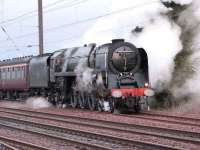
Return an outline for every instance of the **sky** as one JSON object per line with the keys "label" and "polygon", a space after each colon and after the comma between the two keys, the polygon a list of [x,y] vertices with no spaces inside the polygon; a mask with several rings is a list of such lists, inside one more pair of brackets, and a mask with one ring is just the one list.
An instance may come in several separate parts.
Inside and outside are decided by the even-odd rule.
{"label": "sky", "polygon": [[[52,52],[61,48],[79,46],[89,43],[103,43],[111,41],[114,38],[125,38],[129,40],[130,38],[127,32],[131,32],[132,29],[139,25],[144,25],[153,15],[157,16],[157,13],[165,11],[165,9],[160,2],[160,0],[95,0],[43,0],[43,10],[44,14],[43,18],[44,26],[44,52]],[[0,60],[10,58],[31,55],[38,55],[38,31],[37,0],[0,0],[0,24],[6,32],[6,33],[0,28],[0,50],[2,53],[0,56]]]}
{"label": "sky", "polygon": [[[102,0],[101,2],[97,0],[43,0],[43,10],[44,14],[43,18],[44,26],[44,48],[45,52],[50,52],[64,47],[79,46],[84,44],[82,38],[84,34],[96,21],[96,19],[90,21],[86,19],[92,18],[106,14],[111,6],[111,0]],[[6,31],[8,35],[5,34],[1,28],[0,33],[0,51],[3,53],[0,55],[0,59],[4,59],[21,56],[28,55],[38,55],[38,35],[37,0],[0,0],[0,24]]]}

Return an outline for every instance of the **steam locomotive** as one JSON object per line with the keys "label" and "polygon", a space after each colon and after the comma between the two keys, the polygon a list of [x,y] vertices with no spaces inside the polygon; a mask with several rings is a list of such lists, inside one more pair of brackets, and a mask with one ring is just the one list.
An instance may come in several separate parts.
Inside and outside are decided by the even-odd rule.
{"label": "steam locomotive", "polygon": [[87,108],[91,110],[108,111],[114,111],[133,110],[139,113],[142,103],[146,101],[148,97],[153,95],[154,91],[149,87],[148,62],[147,54],[143,48],[136,48],[133,44],[126,42],[122,39],[116,39],[111,42],[97,47],[96,44],[91,44],[80,47],[69,48],[58,50],[52,53],[48,53],[41,56],[30,56],[0,61],[0,99],[9,99],[16,100],[34,96],[44,96],[50,103],[57,105],[63,105],[82,108]]}

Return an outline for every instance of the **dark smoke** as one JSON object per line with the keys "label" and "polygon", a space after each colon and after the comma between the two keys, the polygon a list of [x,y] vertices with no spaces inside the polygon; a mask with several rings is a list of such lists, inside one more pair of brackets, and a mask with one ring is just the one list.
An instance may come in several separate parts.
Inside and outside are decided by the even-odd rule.
{"label": "dark smoke", "polygon": [[162,101],[161,102],[161,106],[167,107],[171,107],[178,106],[179,108],[183,104],[187,105],[187,103],[192,104],[197,102],[196,100],[199,95],[197,90],[194,89],[199,89],[198,80],[200,76],[198,68],[200,58],[198,54],[199,52],[199,47],[195,43],[196,39],[198,41],[197,37],[198,35],[198,31],[200,28],[200,22],[195,14],[197,8],[194,8],[194,6],[198,7],[198,1],[193,1],[191,4],[183,5],[180,4],[175,1],[171,1],[162,3],[167,7],[173,9],[167,14],[172,21],[178,25],[181,29],[181,33],[180,38],[182,42],[183,47],[181,51],[177,54],[174,60],[175,65],[174,70],[172,74],[172,79],[169,84],[169,87],[163,90],[162,92],[158,93],[156,97],[158,102]]}

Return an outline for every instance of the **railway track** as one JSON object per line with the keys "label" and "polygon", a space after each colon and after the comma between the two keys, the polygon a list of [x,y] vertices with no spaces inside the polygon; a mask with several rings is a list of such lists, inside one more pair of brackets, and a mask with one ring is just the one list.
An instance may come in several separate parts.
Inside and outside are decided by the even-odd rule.
{"label": "railway track", "polygon": [[185,119],[183,118],[189,119],[200,120],[200,116],[197,114],[188,113],[184,113],[180,114],[181,113],[176,113],[166,112],[157,110],[155,111],[147,111],[143,112],[144,114],[155,115],[163,117],[169,117],[180,118]]}
{"label": "railway track", "polygon": [[[101,143],[97,141],[89,141],[92,140],[88,137],[88,133],[85,139],[81,133],[73,133],[73,130],[69,131],[69,129],[67,132],[62,128],[56,126],[52,126],[25,121],[11,118],[5,118],[1,117],[0,126],[14,130],[18,130],[22,132],[26,132],[39,135],[53,138],[57,140],[61,140],[64,142],[66,142],[74,145],[74,147],[80,146],[80,149],[86,149],[105,150],[111,150],[114,148],[120,148],[120,145],[117,143],[113,143],[112,148],[111,147],[108,142]],[[32,145],[31,143],[25,144],[27,143],[21,142],[21,147],[25,147],[27,145]],[[35,148],[38,150],[42,149],[40,150],[46,149],[44,150],[51,149],[52,148],[39,148],[42,146],[39,146]],[[18,142],[16,145],[16,143],[13,139],[14,143],[14,146],[18,145]],[[126,149],[127,149],[125,145],[122,146]],[[100,145],[102,144],[106,144],[104,146]],[[30,149],[32,150],[33,148],[31,147]],[[68,135],[67,133],[68,131]]]}
{"label": "railway track", "polygon": [[[152,127],[139,125],[135,124],[130,125],[130,124],[112,122],[108,121],[93,119],[83,118],[72,116],[65,116],[41,112],[37,112],[28,110],[15,109],[11,108],[0,108],[0,112],[9,113],[13,115],[18,115],[26,117],[33,117],[38,119],[42,119],[51,120],[57,121],[70,124],[74,124],[83,126],[92,127],[96,128],[113,130],[116,132],[130,133],[134,134],[138,134],[160,138],[171,140],[173,140],[186,143],[191,143],[195,145],[200,146],[200,135],[199,133],[189,132],[178,130],[174,130],[163,128]],[[144,142],[135,140],[135,141],[128,139],[120,137],[114,137],[106,135],[99,135],[93,133],[89,133],[89,137],[92,137],[97,138],[101,141],[109,141],[112,143],[121,143],[122,141],[123,145],[121,146],[127,145],[131,145],[126,149],[134,148],[132,147],[138,148],[142,148],[148,149],[149,147],[155,149],[184,149],[184,147],[176,146],[172,146],[164,145],[157,143]],[[60,127],[55,126],[51,126],[51,127],[44,124],[37,124],[35,122],[34,126],[39,126],[40,128],[47,129],[51,128],[51,130],[63,132],[61,133],[72,133],[76,135],[77,133],[88,137],[88,132],[82,131],[76,131],[72,129],[68,129]],[[24,120],[19,120],[12,118],[6,118],[6,120],[11,119],[10,122],[16,122],[19,124],[23,122],[23,124],[33,125],[28,120],[28,122]],[[115,146],[115,150],[117,146],[120,150],[120,145]],[[1,118],[2,121],[5,118]]]}
{"label": "railway track", "polygon": [[28,132],[36,134],[44,135],[52,138],[64,140],[72,142],[76,145],[82,145],[83,147],[87,146],[87,148],[107,150],[118,149],[120,150],[137,149],[179,149],[177,148],[176,148],[164,145],[152,143],[150,142],[145,142],[137,140],[131,140],[127,138],[120,137],[103,134],[98,133],[98,134],[91,132],[80,130],[68,129],[62,127],[50,125],[36,123],[34,122],[27,121],[11,118],[5,117],[7,118],[1,117],[0,125],[5,127]]}
{"label": "railway track", "polygon": [[154,121],[160,121],[168,123],[182,124],[191,126],[195,126],[200,127],[200,119],[198,118],[186,117],[171,115],[164,114],[160,114],[153,112],[155,113],[149,112],[142,112],[140,116],[138,115],[128,115],[128,117],[134,117],[138,118],[151,120]]}
{"label": "railway track", "polygon": [[34,150],[48,150],[48,149],[42,146],[40,146],[26,142],[20,141],[16,139],[4,137],[2,136],[0,136],[0,141],[1,147],[2,149],[0,150],[29,150],[27,149]]}

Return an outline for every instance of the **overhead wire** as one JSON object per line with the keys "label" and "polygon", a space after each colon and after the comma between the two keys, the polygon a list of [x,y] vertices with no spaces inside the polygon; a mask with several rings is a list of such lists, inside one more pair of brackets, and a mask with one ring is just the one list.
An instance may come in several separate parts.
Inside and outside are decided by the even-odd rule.
{"label": "overhead wire", "polygon": [[[157,3],[159,2],[156,0],[152,1],[150,1],[142,4],[131,6],[127,8],[122,9],[115,11],[111,12],[101,15],[85,19],[81,20],[66,24],[64,24],[50,28],[46,28],[48,29],[44,30],[44,33],[49,32],[55,30],[62,29],[60,28],[65,28],[79,24],[80,24],[92,21],[97,20],[101,18],[106,18],[104,17],[110,16],[116,14],[118,14],[122,12],[131,10],[132,9],[137,8],[142,6],[151,4],[156,2]],[[32,36],[39,33],[37,32],[33,32],[29,33],[26,34],[22,35],[20,35],[13,38],[20,39],[28,36]],[[4,42],[2,41],[4,40],[0,41],[0,42]]]}
{"label": "overhead wire", "polygon": [[[70,26],[74,26],[74,25],[87,22],[95,20],[109,16],[113,15],[114,14],[118,14],[122,12],[131,10],[132,9],[140,7],[146,5],[151,4],[156,2],[156,3],[159,1],[149,1],[149,2],[137,5],[136,5],[126,8],[111,12],[101,15],[94,17],[93,17],[86,19],[81,20],[67,24],[65,24],[54,27],[44,30],[44,32],[47,32],[59,29]],[[79,35],[75,36],[72,36],[66,39],[53,41],[54,42],[44,42],[47,44],[51,43],[55,43],[68,40],[82,36],[83,35]],[[35,33],[28,33],[24,35],[19,35],[21,36],[13,37],[18,39],[32,35],[38,34],[38,32],[33,32]],[[30,47],[33,47],[30,45],[34,45],[34,44],[30,44],[29,43]],[[0,41],[0,42],[4,42],[2,41]],[[36,43],[35,45],[37,45]],[[26,45],[25,47],[27,47]]]}
{"label": "overhead wire", "polygon": [[[84,33],[81,33],[77,35],[72,35],[68,37],[64,38],[66,39],[56,40],[45,42],[44,41],[45,45],[55,45],[62,42],[70,40],[75,40],[73,39],[81,38],[83,34]],[[95,33],[96,34],[103,33],[107,32],[106,33],[109,31],[116,30],[120,31],[124,29],[126,29],[133,26],[134,27],[136,26],[132,24],[128,24],[126,25],[120,26],[116,28],[112,29],[114,28],[108,28],[110,29],[101,30],[93,33]],[[31,46],[27,45],[28,46],[23,46],[24,48],[27,47],[32,47],[36,46],[35,47],[39,45],[37,44],[31,44]],[[144,20],[143,22],[139,22],[141,23],[145,23]]]}
{"label": "overhead wire", "polygon": [[[38,34],[38,32],[30,32],[32,33],[27,33],[22,35],[16,36],[13,38],[18,39],[23,38],[28,36],[32,36],[36,34]],[[71,4],[73,5],[67,6],[69,7],[73,6],[78,5],[84,2],[88,1],[90,0],[82,0],[77,3]],[[4,42],[5,41],[6,43],[7,40],[1,40],[0,42]],[[1,25],[1,21],[0,23]],[[49,30],[48,28],[47,30]],[[45,30],[44,32],[46,32]],[[65,0],[62,0],[63,1]],[[53,4],[52,3],[52,5],[53,5]],[[60,1],[60,0],[59,0],[59,1]]]}
{"label": "overhead wire", "polygon": [[[21,21],[32,18],[33,16],[37,16],[37,10],[33,10],[28,12],[27,12],[16,17],[9,19],[1,21],[0,24],[13,24],[17,22]],[[44,9],[43,13],[47,13],[57,10],[62,9],[58,7],[54,8],[50,9],[52,8],[48,8],[56,5],[67,1],[68,0],[59,0],[55,2],[47,5],[43,7],[43,11]],[[72,0],[74,1],[69,1],[71,2],[67,3],[69,5],[65,5],[61,7],[66,8],[74,6],[84,2],[88,1],[90,0]],[[76,2],[78,3],[75,3]],[[46,9],[48,10],[45,10]]]}
{"label": "overhead wire", "polygon": [[73,1],[73,3],[66,5],[63,4],[62,6],[57,6],[53,8],[50,8],[44,11],[44,14],[51,12],[52,12],[63,9],[75,6],[82,4],[88,1],[91,1],[89,0],[75,0],[77,1]]}
{"label": "overhead wire", "polygon": [[[28,15],[30,15],[36,12],[37,12],[37,10],[33,10],[33,11],[28,12],[14,18],[13,18],[6,20],[0,22],[0,24],[2,24],[8,23],[22,18]],[[72,7],[73,6],[78,5],[84,2],[88,1],[90,0],[75,0],[71,1],[67,3],[69,5],[64,5],[64,8]],[[19,50],[19,46],[17,46],[14,40],[13,39],[13,38],[11,38],[3,26],[1,25],[1,28],[3,32],[7,35],[8,39],[1,41],[1,42],[10,40],[16,49],[17,50]],[[64,2],[66,2],[66,0],[59,0],[55,2],[47,5],[43,7],[43,9],[47,9],[48,8]],[[28,48],[38,46],[38,44],[30,44],[25,46],[20,46],[23,47]],[[48,10],[48,12],[54,11],[55,10],[60,8],[58,8],[54,9],[56,8],[52,9],[54,10]],[[29,33],[22,36],[26,37],[28,34],[29,36]],[[18,37],[17,37],[18,40],[20,38]],[[16,40],[16,36],[15,38]]]}
{"label": "overhead wire", "polygon": [[[9,19],[1,21],[0,24],[4,24],[5,23],[14,21],[22,18],[26,16],[29,17],[29,15],[33,14],[38,12],[36,11],[38,10],[34,10],[27,12],[20,15],[16,17]],[[44,8],[51,7],[49,6],[55,5],[59,3],[65,1],[63,0],[59,0],[53,3],[43,7]],[[36,15],[38,14],[34,14]]]}
{"label": "overhead wire", "polygon": [[8,33],[5,28],[6,27],[1,26],[2,31],[5,33],[8,38],[8,41],[9,39],[11,43],[12,43],[16,50],[20,50],[19,49],[15,42]]}
{"label": "overhead wire", "polygon": [[[112,31],[117,30],[117,31],[130,28],[131,27],[135,27],[138,25],[129,24],[125,24],[127,25],[120,26],[116,28],[109,28],[104,30],[100,30],[96,32],[94,32],[95,34],[106,33],[109,31]],[[49,41],[45,43],[47,44],[53,44],[59,42],[70,40],[74,39],[78,37],[80,37],[84,34],[82,33],[78,35],[73,35],[67,38],[61,40]],[[144,21],[139,23],[139,24],[147,22],[148,20]]]}

